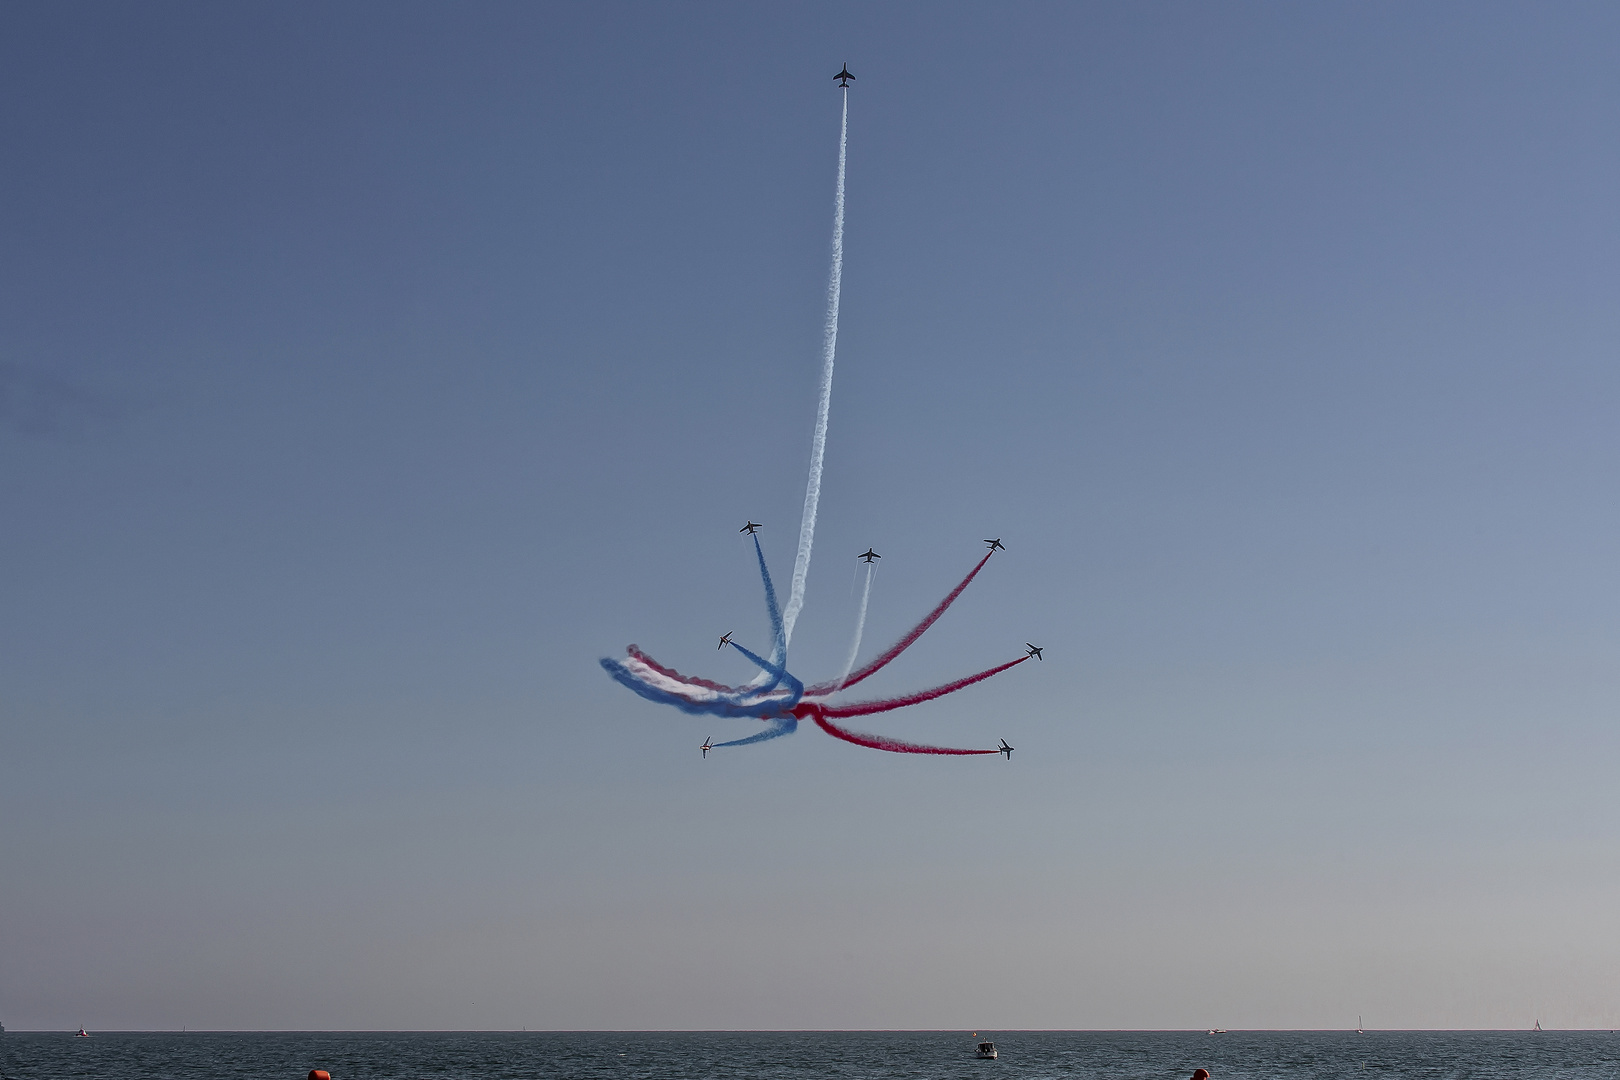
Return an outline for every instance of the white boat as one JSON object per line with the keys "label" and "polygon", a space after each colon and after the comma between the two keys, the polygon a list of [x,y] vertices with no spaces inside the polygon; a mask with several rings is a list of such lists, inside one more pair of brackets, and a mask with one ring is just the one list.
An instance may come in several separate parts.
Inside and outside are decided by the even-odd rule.
{"label": "white boat", "polygon": [[74,1037],[90,1037],[87,1031],[82,1027],[78,1031]]}
{"label": "white boat", "polygon": [[995,1059],[998,1057],[996,1048],[993,1042],[986,1041],[978,1043],[976,1056],[981,1059]]}
{"label": "white boat", "polygon": [[1362,1017],[1358,1014],[1358,1026],[1356,1030],[1356,1034],[1363,1034],[1364,1032]]}
{"label": "white boat", "polygon": [[1533,1031],[1539,1032],[1543,1030],[1539,1022],[1539,1019],[1536,1019],[1534,1024]]}

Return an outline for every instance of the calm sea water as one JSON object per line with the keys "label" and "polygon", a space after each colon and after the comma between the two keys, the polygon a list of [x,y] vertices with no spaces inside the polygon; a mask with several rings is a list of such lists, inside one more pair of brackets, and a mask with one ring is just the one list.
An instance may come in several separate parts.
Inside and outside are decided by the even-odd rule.
{"label": "calm sea water", "polygon": [[86,1040],[63,1034],[15,1033],[0,1034],[0,1076],[5,1080],[156,1080],[167,1079],[303,1080],[311,1068],[326,1068],[334,1079],[467,1080],[471,1078],[545,1078],[549,1080],[829,1080],[833,1078],[894,1078],[898,1080],[1038,1080],[1070,1077],[1085,1080],[1185,1080],[1202,1065],[1218,1080],[1245,1078],[1490,1078],[1494,1080],[1620,1078],[1620,1036],[1606,1032],[1263,1032],[1216,1035],[1164,1032],[986,1032],[1001,1052],[998,1061],[976,1060],[968,1033],[912,1032],[834,1033],[98,1033]]}

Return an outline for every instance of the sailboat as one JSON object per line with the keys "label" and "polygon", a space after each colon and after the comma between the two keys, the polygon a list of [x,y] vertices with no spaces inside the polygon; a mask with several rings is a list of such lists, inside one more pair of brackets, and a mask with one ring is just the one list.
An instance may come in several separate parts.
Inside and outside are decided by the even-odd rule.
{"label": "sailboat", "polygon": [[1533,1027],[1533,1031],[1539,1032],[1543,1030],[1539,1022],[1539,1018],[1536,1019]]}
{"label": "sailboat", "polygon": [[1356,1029],[1356,1034],[1364,1034],[1364,1029],[1361,1015],[1358,1014],[1358,1025]]}

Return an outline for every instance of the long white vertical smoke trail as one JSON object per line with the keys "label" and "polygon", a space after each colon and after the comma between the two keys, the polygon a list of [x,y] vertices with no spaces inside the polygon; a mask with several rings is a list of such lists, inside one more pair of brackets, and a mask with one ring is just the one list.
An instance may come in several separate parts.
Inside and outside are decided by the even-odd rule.
{"label": "long white vertical smoke trail", "polygon": [[783,612],[784,640],[790,641],[799,612],[802,608],[815,528],[821,483],[835,359],[842,274],[848,103],[847,88],[844,92],[838,162],[831,267],[828,291],[828,306],[824,333],[823,368],[817,414],[813,435],[811,459],[797,554],[792,576],[789,598]]}
{"label": "long white vertical smoke trail", "polygon": [[866,619],[872,582],[876,564],[869,561],[866,567],[866,576],[859,608],[856,629],[847,661],[837,681],[837,689],[841,690],[855,664],[861,643]]}

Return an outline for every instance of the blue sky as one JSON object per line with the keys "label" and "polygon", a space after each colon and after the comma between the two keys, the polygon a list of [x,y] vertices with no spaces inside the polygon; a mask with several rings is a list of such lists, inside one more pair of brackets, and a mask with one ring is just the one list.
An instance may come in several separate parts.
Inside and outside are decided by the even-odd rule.
{"label": "blue sky", "polygon": [[[11,5],[0,57],[0,866],[0,1020],[13,1028],[1349,1027],[1614,1026],[1617,701],[1620,240],[1620,16],[1610,5],[428,5],[133,6]],[[1013,761],[916,759],[859,750],[814,731],[702,760],[697,744],[752,732],[650,705],[606,679],[596,661],[634,641],[679,668],[735,680],[748,668],[713,640],[766,634],[743,520],[756,519],[779,581],[791,568],[818,375],[839,106],[831,72],[853,70],[843,314],[821,518],[792,665],[812,678],[836,671],[853,629],[855,553],[880,550],[867,654],[919,617],[998,535],[1009,549],[873,691],[919,688],[1044,644],[1046,661],[868,727],[915,741],[1018,746]]]}

